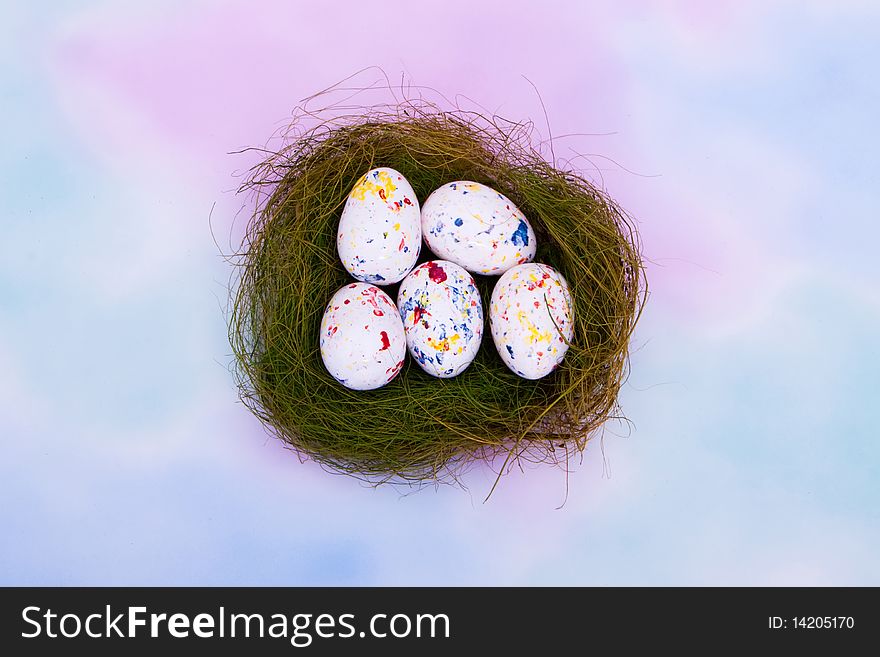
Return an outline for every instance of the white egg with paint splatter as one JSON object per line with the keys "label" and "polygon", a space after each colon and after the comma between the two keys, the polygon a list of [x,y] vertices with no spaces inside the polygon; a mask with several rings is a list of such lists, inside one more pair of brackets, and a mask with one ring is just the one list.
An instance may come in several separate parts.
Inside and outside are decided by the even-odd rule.
{"label": "white egg with paint splatter", "polygon": [[498,352],[505,364],[518,375],[527,379],[540,379],[556,369],[568,350],[573,334],[574,310],[568,285],[563,276],[553,268],[543,264],[527,263],[512,268],[500,277],[493,290],[489,312],[491,333]]}
{"label": "white egg with paint splatter", "polygon": [[437,260],[422,263],[402,281],[398,295],[398,306],[403,323],[409,352],[425,372],[437,377],[446,378],[457,376],[469,366],[478,352],[483,332],[483,310],[479,292],[471,275],[463,268],[449,261]]}
{"label": "white egg with paint splatter", "polygon": [[419,203],[410,184],[402,174],[392,168],[380,167],[369,171],[360,178],[349,193],[341,216],[337,233],[337,250],[344,267],[357,280],[380,285],[398,283],[414,267],[420,252],[422,238]]}
{"label": "white egg with paint splatter", "polygon": [[533,229],[524,215],[511,200],[504,195],[482,184],[468,181],[456,181],[444,185],[433,192],[422,205],[421,216],[422,233],[428,246],[438,257],[455,262],[471,272],[490,275],[502,274],[513,266],[531,261],[536,254],[536,241]]}
{"label": "white egg with paint splatter", "polygon": [[348,388],[356,390],[370,390],[378,388],[390,382],[402,368],[406,352],[406,338],[398,310],[390,297],[376,286],[363,283],[350,283],[336,292],[327,306],[321,321],[320,336],[320,352],[325,367],[334,378]]}

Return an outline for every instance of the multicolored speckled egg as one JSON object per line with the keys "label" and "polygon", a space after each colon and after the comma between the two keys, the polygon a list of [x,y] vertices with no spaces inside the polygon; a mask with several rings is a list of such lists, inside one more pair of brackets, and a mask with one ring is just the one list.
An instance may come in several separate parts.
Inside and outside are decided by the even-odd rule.
{"label": "multicolored speckled egg", "polygon": [[389,296],[376,286],[363,283],[350,283],[336,292],[327,306],[322,319],[320,333],[320,352],[325,367],[334,378],[348,388],[356,390],[369,390],[378,388],[390,382],[402,368],[406,352],[406,338],[397,308]]}
{"label": "multicolored speckled egg", "polygon": [[507,366],[518,375],[527,379],[539,379],[553,371],[562,360],[568,349],[573,333],[574,308],[567,283],[562,275],[545,264],[529,263],[514,267],[501,276],[493,290],[489,313],[492,336],[499,354]]}
{"label": "multicolored speckled egg", "polygon": [[456,263],[474,273],[493,275],[502,274],[513,266],[531,261],[535,257],[536,243],[534,231],[526,218],[513,202],[502,194],[482,184],[468,181],[455,181],[447,184],[434,191],[423,204],[421,212],[422,234],[430,249],[439,257]]}
{"label": "multicolored speckled egg", "polygon": [[341,260],[347,271],[358,280],[379,285],[398,283],[414,266],[419,256],[422,240],[419,203],[409,182],[396,170],[384,166],[370,170],[361,177],[350,192],[341,216],[337,233],[337,249]]}
{"label": "multicolored speckled egg", "polygon": [[484,321],[480,295],[473,278],[465,269],[449,261],[436,260],[423,263],[411,272],[401,283],[398,296],[398,304],[406,335],[407,345],[412,356],[427,373],[440,378],[454,377],[464,371],[474,359],[481,343]]}

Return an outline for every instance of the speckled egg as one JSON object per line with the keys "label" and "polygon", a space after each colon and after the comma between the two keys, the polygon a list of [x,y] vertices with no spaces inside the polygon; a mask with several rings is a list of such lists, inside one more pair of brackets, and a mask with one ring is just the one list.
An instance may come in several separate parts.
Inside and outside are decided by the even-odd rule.
{"label": "speckled egg", "polygon": [[428,246],[438,257],[455,262],[471,272],[490,275],[502,274],[513,266],[531,261],[535,257],[536,247],[535,234],[528,220],[512,201],[502,194],[482,184],[468,181],[455,181],[447,184],[434,191],[423,204],[421,212],[422,233]]}
{"label": "speckled egg", "polygon": [[320,352],[325,367],[334,378],[348,388],[356,390],[369,390],[378,388],[390,382],[402,368],[406,352],[406,338],[397,308],[389,296],[377,287],[363,283],[352,283],[336,291],[325,310],[320,327]]}
{"label": "speckled egg", "polygon": [[337,249],[341,260],[347,271],[358,280],[379,285],[397,283],[415,266],[421,247],[421,231],[419,203],[411,186],[403,175],[391,168],[381,167],[370,170],[361,177],[350,192],[341,216],[337,233]]}
{"label": "speckled egg", "polygon": [[468,367],[476,355],[481,342],[483,330],[483,311],[479,292],[471,275],[463,268],[449,261],[436,260],[423,263],[411,272],[401,283],[398,296],[398,306],[406,335],[406,341],[410,353],[424,371],[436,377],[445,378],[457,376]]}
{"label": "speckled egg", "polygon": [[489,313],[492,336],[499,354],[507,366],[518,375],[527,379],[539,379],[550,373],[559,365],[568,349],[573,333],[574,308],[567,283],[560,273],[545,264],[530,263],[513,267],[501,276],[493,290]]}

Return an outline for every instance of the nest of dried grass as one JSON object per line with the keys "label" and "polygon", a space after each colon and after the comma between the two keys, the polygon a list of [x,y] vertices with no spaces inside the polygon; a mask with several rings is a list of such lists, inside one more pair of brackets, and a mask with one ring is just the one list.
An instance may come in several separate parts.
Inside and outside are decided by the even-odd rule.
{"label": "nest of dried grass", "polygon": [[[612,199],[576,172],[558,169],[544,159],[531,142],[528,126],[459,110],[447,113],[430,104],[408,102],[321,122],[307,131],[296,123],[285,144],[252,171],[245,188],[262,192],[237,258],[229,328],[242,400],[273,434],[300,454],[333,469],[375,481],[442,480],[475,460],[490,461],[506,451],[505,465],[513,459],[566,462],[572,452],[580,452],[608,418],[618,416],[617,396],[627,369],[629,340],[645,297],[643,270],[635,225]],[[337,224],[349,190],[364,172],[380,165],[398,170],[409,180],[421,201],[446,181],[469,180],[485,183],[513,199],[535,228],[539,247],[536,260],[553,266],[567,278],[573,298],[575,323],[572,345],[557,371],[538,381],[521,379],[506,368],[486,334],[477,358],[463,374],[451,379],[433,379],[408,358],[402,373],[385,388],[361,393],[341,387],[324,369],[319,352],[319,325],[326,302],[349,278],[337,256],[335,242]],[[477,277],[486,309],[496,278]],[[396,285],[384,288],[395,298]],[[432,256],[425,247],[422,261]]]}

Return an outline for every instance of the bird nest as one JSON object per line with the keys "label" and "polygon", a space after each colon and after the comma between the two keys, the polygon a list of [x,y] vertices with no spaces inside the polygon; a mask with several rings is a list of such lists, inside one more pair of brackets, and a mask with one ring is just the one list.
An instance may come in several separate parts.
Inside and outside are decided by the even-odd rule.
{"label": "bird nest", "polygon": [[[617,396],[627,370],[629,341],[646,295],[636,226],[611,198],[576,172],[556,168],[534,147],[528,126],[461,110],[443,111],[430,104],[407,102],[324,121],[309,129],[299,129],[252,171],[245,188],[262,191],[236,258],[229,331],[242,400],[276,437],[302,455],[330,468],[374,481],[441,480],[476,460],[491,461],[504,452],[511,459],[561,462],[582,449],[607,419],[618,415]],[[422,201],[442,184],[461,179],[485,183],[513,200],[530,221],[539,243],[535,261],[551,265],[568,280],[574,313],[574,331],[569,350],[557,370],[540,380],[522,379],[508,369],[487,339],[467,371],[452,379],[432,378],[408,357],[399,376],[383,388],[366,392],[349,390],[334,380],[323,366],[319,350],[319,328],[326,303],[337,289],[351,281],[336,253],[337,225],[349,191],[366,170],[382,166],[402,172]],[[485,308],[496,278],[476,276]],[[420,262],[433,257],[425,247]],[[397,285],[385,289],[394,299]]]}

